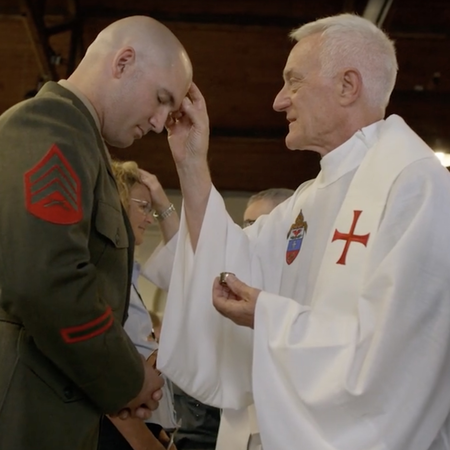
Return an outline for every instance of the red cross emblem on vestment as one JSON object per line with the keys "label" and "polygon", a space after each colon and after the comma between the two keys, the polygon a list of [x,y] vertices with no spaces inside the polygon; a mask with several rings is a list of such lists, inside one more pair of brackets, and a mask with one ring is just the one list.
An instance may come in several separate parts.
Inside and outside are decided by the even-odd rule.
{"label": "red cross emblem on vestment", "polygon": [[350,230],[348,234],[342,233],[336,229],[333,236],[332,241],[333,242],[336,240],[346,240],[345,245],[341,256],[335,264],[339,264],[346,265],[346,258],[351,242],[357,242],[362,244],[366,247],[370,234],[370,233],[363,235],[356,235],[355,230],[357,222],[362,212],[363,211],[357,210],[353,210],[354,215],[353,220]]}

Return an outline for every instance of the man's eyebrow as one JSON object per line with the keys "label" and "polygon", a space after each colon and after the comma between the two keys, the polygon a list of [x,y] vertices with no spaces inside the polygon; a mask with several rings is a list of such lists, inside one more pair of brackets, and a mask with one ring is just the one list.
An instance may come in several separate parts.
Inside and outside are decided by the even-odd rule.
{"label": "man's eyebrow", "polygon": [[168,102],[169,102],[171,106],[174,106],[175,102],[173,94],[168,90],[164,88],[163,87],[160,91],[160,95],[166,96],[168,98]]}
{"label": "man's eyebrow", "polygon": [[294,69],[291,68],[283,72],[283,78],[284,80],[288,80],[291,78],[302,79],[304,78],[303,75]]}
{"label": "man's eyebrow", "polygon": [[283,72],[283,78],[286,79],[290,78],[292,76],[293,72],[293,71],[294,70],[290,69]]}

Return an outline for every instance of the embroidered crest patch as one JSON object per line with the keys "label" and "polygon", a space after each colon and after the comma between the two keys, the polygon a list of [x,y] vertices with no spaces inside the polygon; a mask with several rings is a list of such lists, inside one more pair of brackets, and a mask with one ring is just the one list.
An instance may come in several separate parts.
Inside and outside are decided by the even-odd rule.
{"label": "embroidered crest patch", "polygon": [[303,214],[301,210],[294,223],[292,224],[287,236],[288,243],[286,253],[286,263],[289,265],[295,260],[301,248],[302,243],[304,235],[307,231],[308,226],[304,218]]}
{"label": "embroidered crest patch", "polygon": [[53,145],[41,161],[40,161],[30,170],[24,175],[26,209],[35,216],[48,222],[59,224],[73,224],[78,222],[82,219],[81,186],[80,180],[70,164],[56,145]]}

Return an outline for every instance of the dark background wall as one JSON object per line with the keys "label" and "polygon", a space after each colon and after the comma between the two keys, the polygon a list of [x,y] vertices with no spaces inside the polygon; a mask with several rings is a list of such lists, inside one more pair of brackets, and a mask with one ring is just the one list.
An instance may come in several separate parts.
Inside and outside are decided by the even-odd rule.
{"label": "dark background wall", "polygon": [[[296,187],[303,181],[315,176],[319,169],[319,158],[311,152],[292,152],[285,149],[284,138],[287,128],[284,114],[274,113],[271,103],[282,84],[281,73],[291,46],[287,35],[291,29],[315,18],[346,11],[369,15],[384,27],[397,44],[400,72],[388,112],[400,114],[432,148],[450,149],[450,2],[446,0],[284,0],[265,2],[253,0],[226,0],[221,1],[185,0],[0,0],[0,112],[35,92],[44,80],[66,77],[99,31],[110,22],[127,15],[146,14],[160,20],[173,30],[185,46],[194,64],[194,78],[205,96],[211,120],[210,164],[216,186],[223,190],[255,191],[274,186]],[[113,154],[124,159],[134,159],[143,167],[156,173],[166,188],[178,188],[178,181],[164,133],[160,135],[148,135],[126,150],[110,149]]]}

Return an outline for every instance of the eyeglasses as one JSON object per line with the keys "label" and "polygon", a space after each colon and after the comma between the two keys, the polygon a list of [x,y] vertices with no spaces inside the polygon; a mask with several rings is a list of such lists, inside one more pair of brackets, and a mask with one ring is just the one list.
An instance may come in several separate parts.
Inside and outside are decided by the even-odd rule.
{"label": "eyeglasses", "polygon": [[243,226],[241,227],[245,228],[255,223],[256,220],[248,219],[243,222]]}
{"label": "eyeglasses", "polygon": [[137,203],[142,213],[147,216],[151,214],[153,210],[152,208],[152,204],[151,203],[147,201],[134,198],[129,199]]}

